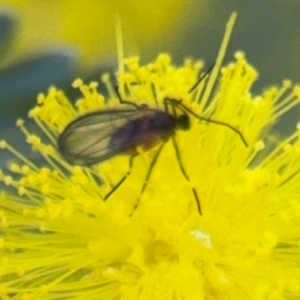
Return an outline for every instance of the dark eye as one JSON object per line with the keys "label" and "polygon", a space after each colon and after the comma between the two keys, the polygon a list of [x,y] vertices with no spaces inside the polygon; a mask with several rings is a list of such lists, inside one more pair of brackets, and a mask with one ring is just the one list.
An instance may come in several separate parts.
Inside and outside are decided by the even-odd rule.
{"label": "dark eye", "polygon": [[177,119],[177,127],[182,130],[189,130],[190,128],[190,121],[188,115],[185,114],[180,116]]}

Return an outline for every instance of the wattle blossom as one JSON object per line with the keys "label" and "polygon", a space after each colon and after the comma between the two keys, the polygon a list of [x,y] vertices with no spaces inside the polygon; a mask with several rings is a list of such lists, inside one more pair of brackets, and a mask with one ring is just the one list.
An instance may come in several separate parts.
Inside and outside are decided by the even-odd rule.
{"label": "wattle blossom", "polygon": [[[163,110],[163,98],[180,99],[191,110],[199,115],[229,124],[241,132],[249,146],[245,146],[238,134],[224,126],[201,121],[191,115],[191,128],[187,131],[176,131],[175,136],[182,162],[190,182],[182,174],[172,141],[167,141],[154,167],[137,209],[131,213],[140,194],[147,173],[160,144],[136,157],[131,174],[106,202],[104,198],[128,171],[129,156],[121,155],[92,166],[72,166],[57,151],[57,139],[67,124],[78,116],[94,110],[122,109],[109,76],[103,76],[103,84],[107,86],[108,95],[102,95],[97,90],[98,83],[85,84],[79,79],[72,84],[81,91],[82,95],[74,107],[62,91],[52,87],[47,94],[39,95],[37,105],[29,114],[44,132],[40,136],[29,132],[22,120],[17,123],[34,151],[39,152],[44,161],[38,164],[25,157],[7,142],[2,141],[0,146],[14,153],[16,159],[9,164],[10,171],[1,172],[1,179],[8,187],[7,192],[2,192],[0,200],[0,299],[104,299],[183,300],[298,299],[300,295],[300,156],[299,131],[283,140],[271,138],[272,127],[283,114],[299,103],[300,88],[286,80],[281,85],[268,88],[261,95],[252,95],[251,88],[259,73],[248,63],[243,53],[237,53],[233,62],[221,67],[224,43],[214,68],[192,93],[188,91],[205,71],[202,61],[187,60],[180,66],[173,65],[169,55],[163,54],[150,64],[140,65],[137,58],[131,58],[123,61],[117,75],[121,96],[137,104],[146,104]],[[192,188],[197,191],[202,209],[202,216],[197,210]]]}

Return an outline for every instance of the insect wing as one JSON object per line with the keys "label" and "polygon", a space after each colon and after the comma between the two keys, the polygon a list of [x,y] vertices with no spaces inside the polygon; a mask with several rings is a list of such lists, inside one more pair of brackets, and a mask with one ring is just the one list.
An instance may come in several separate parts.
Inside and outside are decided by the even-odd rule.
{"label": "insect wing", "polygon": [[153,113],[153,109],[135,109],[131,110],[111,110],[94,112],[83,116],[76,119],[67,126],[59,137],[58,144],[61,153],[70,163],[80,165],[87,165],[100,162],[112,157],[122,152],[126,147],[123,141],[111,143],[111,138],[117,130],[130,122],[142,117]]}

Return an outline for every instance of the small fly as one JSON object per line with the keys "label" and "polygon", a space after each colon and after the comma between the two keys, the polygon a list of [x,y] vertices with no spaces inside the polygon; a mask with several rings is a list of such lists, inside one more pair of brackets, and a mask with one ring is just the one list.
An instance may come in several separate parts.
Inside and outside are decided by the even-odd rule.
{"label": "small fly", "polygon": [[[90,165],[102,162],[119,154],[127,154],[131,156],[129,166],[129,171],[112,189],[103,199],[107,200],[126,179],[130,175],[133,164],[134,157],[138,155],[137,149],[141,148],[146,151],[161,143],[152,160],[139,196],[134,206],[132,214],[137,209],[142,195],[146,187],[152,171],[163,148],[167,141],[171,139],[173,143],[180,169],[187,181],[190,181],[181,161],[180,154],[177,143],[174,137],[176,130],[190,130],[190,116],[205,121],[228,127],[239,135],[244,144],[248,146],[241,132],[229,124],[202,117],[195,113],[186,106],[180,100],[169,98],[164,98],[164,110],[149,107],[145,104],[139,105],[122,99],[116,89],[120,103],[135,106],[131,109],[116,109],[95,111],[79,117],[68,124],[59,137],[58,142],[58,146],[61,153],[70,164],[81,165]],[[202,215],[200,201],[194,186],[192,189],[196,202],[199,214]],[[208,75],[213,66],[204,75],[200,77],[196,83],[188,92],[192,92],[198,85],[204,77]],[[176,109],[182,113],[178,117],[176,113]]]}

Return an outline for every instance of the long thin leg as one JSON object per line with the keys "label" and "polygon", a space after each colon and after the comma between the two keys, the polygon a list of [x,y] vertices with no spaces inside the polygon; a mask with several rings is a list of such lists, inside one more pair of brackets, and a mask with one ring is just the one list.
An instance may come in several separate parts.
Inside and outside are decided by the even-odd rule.
{"label": "long thin leg", "polygon": [[143,186],[141,190],[138,198],[133,208],[133,210],[131,214],[130,213],[130,217],[132,216],[138,207],[140,202],[141,197],[146,188],[150,177],[154,167],[160,154],[162,150],[164,145],[165,145],[166,141],[164,141],[160,146],[155,155],[151,163],[145,180]]}
{"label": "long thin leg", "polygon": [[115,192],[128,177],[131,173],[133,164],[133,160],[136,155],[132,155],[130,158],[129,165],[129,169],[128,171],[121,179],[111,190],[104,198],[104,202],[105,201]]}
{"label": "long thin leg", "polygon": [[[176,141],[174,137],[172,135],[172,140],[174,147],[176,155],[179,165],[181,171],[183,175],[186,179],[189,183],[190,181],[190,180],[183,166],[182,161],[180,155],[179,149]],[[199,197],[198,197],[196,189],[193,186],[192,189],[196,202],[199,214],[202,215],[202,212]]]}
{"label": "long thin leg", "polygon": [[160,108],[159,107],[157,99],[157,96],[154,83],[152,81],[151,86],[151,88],[153,96],[156,106],[156,108]]}
{"label": "long thin leg", "polygon": [[204,78],[208,76],[212,69],[214,68],[215,64],[216,63],[212,64],[206,72],[201,76],[200,77],[193,86],[189,89],[188,93],[190,93],[194,91]]}
{"label": "long thin leg", "polygon": [[132,101],[123,100],[119,92],[119,88],[116,84],[115,86],[115,91],[120,103],[122,104],[126,104],[131,105],[138,109],[141,107],[135,103],[131,102]]}
{"label": "long thin leg", "polygon": [[207,122],[219,125],[224,126],[230,129],[236,133],[237,134],[238,134],[241,140],[247,148],[248,146],[248,144],[242,133],[237,129],[231,125],[227,123],[200,116],[194,112],[181,102],[183,101],[166,97],[164,100],[166,103],[170,103],[171,106],[175,106],[182,110],[184,113],[188,113],[192,115],[200,120],[207,121]]}

